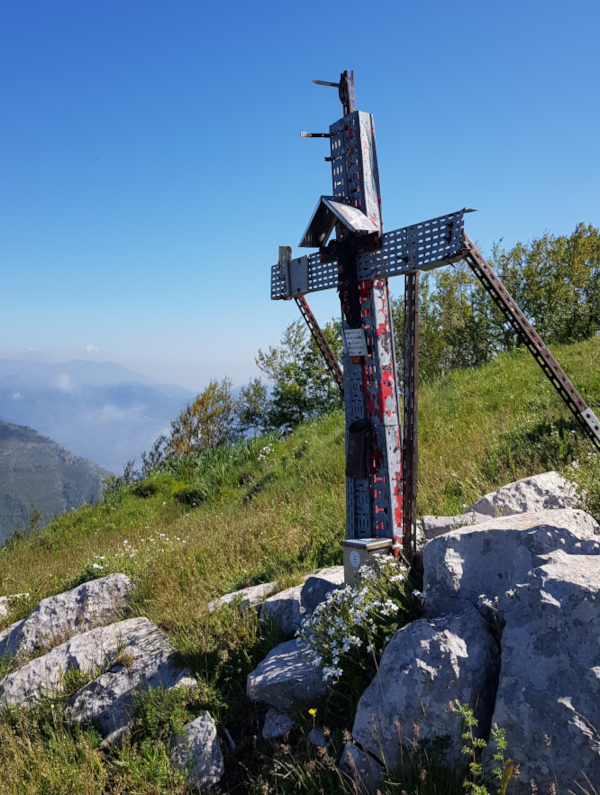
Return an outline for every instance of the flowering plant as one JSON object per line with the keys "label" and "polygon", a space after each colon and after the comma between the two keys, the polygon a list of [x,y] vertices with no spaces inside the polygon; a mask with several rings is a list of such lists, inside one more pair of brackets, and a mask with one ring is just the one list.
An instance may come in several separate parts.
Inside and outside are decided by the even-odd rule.
{"label": "flowering plant", "polygon": [[310,616],[305,619],[297,633],[299,650],[308,662],[322,672],[323,681],[334,685],[343,676],[359,669],[364,673],[372,675],[375,671],[384,648],[398,629],[418,617],[421,607],[421,600],[418,596],[406,562],[401,558],[386,556],[378,558],[372,567],[363,566],[359,571],[360,583],[358,587],[347,586],[330,592],[324,602],[318,605]]}

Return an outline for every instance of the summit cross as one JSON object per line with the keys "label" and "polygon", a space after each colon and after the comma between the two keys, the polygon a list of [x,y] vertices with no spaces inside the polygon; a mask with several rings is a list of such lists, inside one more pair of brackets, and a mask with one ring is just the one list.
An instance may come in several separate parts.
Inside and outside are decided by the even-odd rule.
{"label": "summit cross", "polygon": [[[590,438],[600,449],[600,423],[464,230],[466,209],[384,233],[373,115],[355,109],[353,72],[345,71],[338,82],[313,81],[318,84],[338,88],[344,116],[330,126],[329,133],[300,133],[304,137],[329,137],[333,187],[331,195],[321,196],[299,245],[319,251],[292,260],[291,247],[280,246],[278,263],[271,269],[271,299],[302,299],[307,293],[336,288],[342,308],[343,380],[346,426],[346,539],[388,539],[391,546],[412,561],[416,548],[418,356],[418,272],[465,260],[538,363]],[[405,346],[403,357],[404,427],[403,431],[388,279],[397,275],[405,275]]]}

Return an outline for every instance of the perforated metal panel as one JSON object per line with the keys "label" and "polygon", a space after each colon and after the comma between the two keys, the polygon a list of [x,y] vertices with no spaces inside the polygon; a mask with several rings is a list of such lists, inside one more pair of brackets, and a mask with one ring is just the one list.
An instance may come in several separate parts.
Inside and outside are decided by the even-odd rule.
{"label": "perforated metal panel", "polygon": [[460,211],[383,234],[381,248],[369,253],[357,255],[357,275],[361,279],[388,277],[416,270],[427,270],[460,259],[464,240],[464,211]]}

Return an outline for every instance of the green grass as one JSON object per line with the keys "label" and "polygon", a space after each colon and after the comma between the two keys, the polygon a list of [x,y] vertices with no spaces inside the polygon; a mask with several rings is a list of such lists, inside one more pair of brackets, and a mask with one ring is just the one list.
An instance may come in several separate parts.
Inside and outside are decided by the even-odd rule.
{"label": "green grass", "polygon": [[[225,748],[227,772],[221,792],[336,792],[341,785],[331,760],[338,760],[346,725],[335,725],[326,711],[334,747],[321,757],[305,740],[312,720],[305,715],[287,747],[264,742],[259,735],[265,708],[247,703],[244,677],[282,637],[268,627],[259,626],[254,616],[243,617],[232,607],[209,615],[207,602],[226,592],[273,579],[283,587],[299,582],[302,574],[340,562],[345,520],[343,415],[339,412],[302,427],[284,441],[266,437],[181,462],[130,487],[114,488],[99,505],[56,518],[40,532],[16,534],[0,552],[0,594],[30,592],[30,600],[17,600],[1,627],[28,614],[41,598],[63,591],[86,580],[118,571],[132,577],[135,587],[128,616],[146,615],[169,634],[182,659],[199,679],[198,691],[178,704],[161,702],[140,708],[133,734],[120,750],[102,751],[96,733],[66,726],[55,709],[22,710],[0,719],[0,793],[133,793],[185,791],[181,775],[169,767],[165,729],[208,708],[221,729],[228,729],[238,746],[235,754]],[[420,389],[419,513],[459,513],[486,492],[515,479],[554,468],[585,487],[588,510],[600,517],[600,460],[528,354],[517,350],[478,370],[461,371]],[[600,415],[600,338],[553,351],[595,412]],[[1,659],[0,676],[9,670],[10,661]],[[268,772],[275,758],[281,776]]]}

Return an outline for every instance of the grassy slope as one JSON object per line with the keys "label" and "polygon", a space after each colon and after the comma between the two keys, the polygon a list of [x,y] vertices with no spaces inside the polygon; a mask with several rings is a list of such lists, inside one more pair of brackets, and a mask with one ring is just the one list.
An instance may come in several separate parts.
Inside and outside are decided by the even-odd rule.
{"label": "grassy slope", "polygon": [[[301,428],[285,441],[271,441],[272,452],[263,450],[269,440],[254,441],[234,451],[219,451],[196,464],[188,462],[137,487],[57,519],[36,535],[15,539],[0,551],[0,594],[30,591],[30,604],[19,603],[10,620],[23,616],[40,598],[64,590],[90,577],[121,571],[133,577],[136,588],[130,615],[146,615],[167,631],[203,685],[190,710],[208,709],[238,740],[258,734],[260,709],[248,708],[243,694],[245,675],[277,639],[229,611],[209,617],[206,603],[217,595],[253,583],[277,578],[282,586],[296,583],[303,572],[342,561],[340,542],[344,531],[343,418],[340,413]],[[515,352],[478,371],[458,372],[420,391],[420,512],[455,513],[489,490],[511,480],[551,468],[562,470],[588,487],[591,511],[599,515],[600,468],[591,446],[576,430],[558,398],[528,354]],[[598,414],[600,395],[600,338],[555,351],[559,361]],[[31,766],[14,744],[17,731],[12,728],[3,738],[7,755],[0,763],[14,767],[14,782]],[[149,780],[142,777],[140,784],[121,791],[151,791]],[[115,792],[114,769],[109,784],[102,785]],[[89,792],[101,791],[98,782],[90,784]],[[173,782],[160,791],[178,791]],[[0,792],[13,791],[0,780]],[[39,791],[34,785],[21,791]]]}

